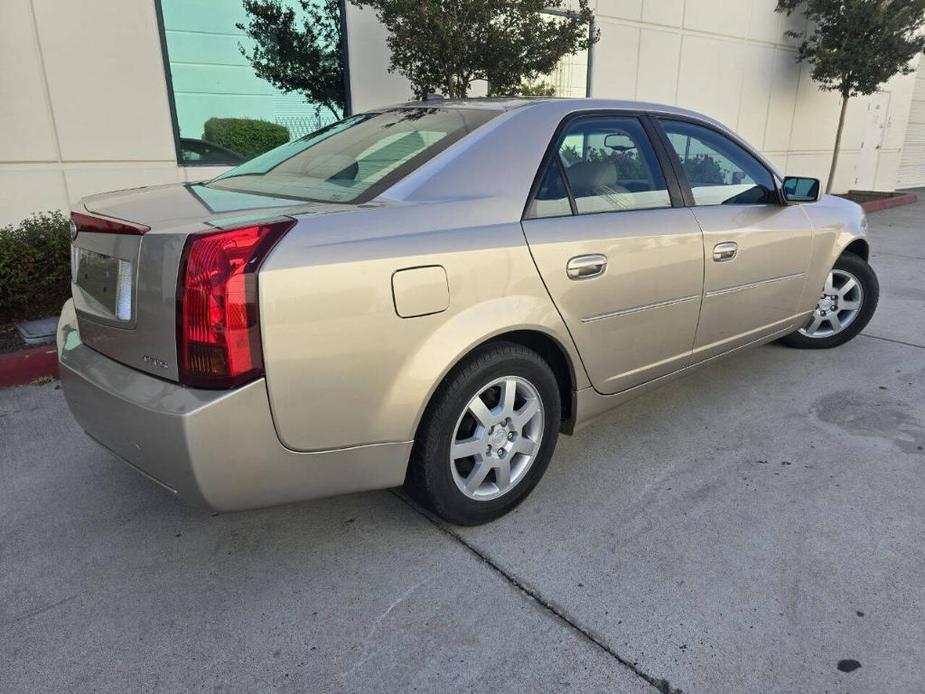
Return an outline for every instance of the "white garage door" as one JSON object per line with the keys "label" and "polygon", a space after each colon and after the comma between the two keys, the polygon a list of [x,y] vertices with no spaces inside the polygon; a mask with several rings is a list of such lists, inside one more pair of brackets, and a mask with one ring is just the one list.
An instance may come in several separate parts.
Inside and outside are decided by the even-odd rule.
{"label": "white garage door", "polygon": [[925,60],[921,60],[919,65],[908,127],[906,133],[901,162],[898,174],[897,188],[908,188],[925,186]]}

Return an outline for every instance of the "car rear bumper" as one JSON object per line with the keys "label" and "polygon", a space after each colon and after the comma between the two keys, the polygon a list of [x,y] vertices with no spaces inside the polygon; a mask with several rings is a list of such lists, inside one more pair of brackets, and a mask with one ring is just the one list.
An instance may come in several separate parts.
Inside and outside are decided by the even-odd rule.
{"label": "car rear bumper", "polygon": [[62,388],[73,416],[89,436],[139,471],[191,502],[219,511],[240,510],[344,493],[397,486],[403,482],[412,442],[385,443],[311,452],[295,452],[282,445],[274,429],[264,379],[231,391],[194,390],[131,369],[81,344],[73,307],[70,301],[63,307],[57,335]]}

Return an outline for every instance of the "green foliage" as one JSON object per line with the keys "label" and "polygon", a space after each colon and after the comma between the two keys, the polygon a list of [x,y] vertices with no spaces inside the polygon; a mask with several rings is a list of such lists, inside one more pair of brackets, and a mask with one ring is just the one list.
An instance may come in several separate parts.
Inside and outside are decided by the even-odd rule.
{"label": "green foliage", "polygon": [[237,153],[248,159],[275,148],[289,141],[290,135],[287,127],[263,120],[236,118],[210,118],[204,125],[203,141],[224,147]]}
{"label": "green foliage", "polygon": [[59,211],[34,214],[17,225],[0,227],[0,322],[16,319],[36,318],[57,313],[70,295],[70,246],[69,219]]}
{"label": "green foliage", "polygon": [[726,176],[724,170],[714,158],[706,154],[698,154],[686,158],[682,163],[683,168],[688,179],[691,185],[721,185],[726,183]]}
{"label": "green foliage", "polygon": [[797,61],[812,63],[812,78],[825,90],[838,91],[844,99],[857,95],[874,93],[880,85],[896,74],[907,74],[913,71],[910,61],[925,48],[925,37],[920,33],[925,25],[925,0],[778,0],[777,11],[788,14],[801,10],[811,23],[808,32],[787,32],[790,37],[803,39],[798,48]]}
{"label": "green foliage", "polygon": [[566,145],[561,150],[560,154],[566,165],[570,166],[582,160],[591,162],[598,161],[611,162],[615,167],[618,181],[649,180],[650,174],[644,161],[639,157],[638,150],[616,151],[611,148],[589,147],[584,157],[575,145]]}
{"label": "green foliage", "polygon": [[[372,8],[389,33],[387,42],[391,52],[390,71],[397,71],[409,79],[418,98],[438,91],[451,98],[464,98],[474,80],[487,80],[490,95],[515,94],[523,82],[531,82],[553,70],[562,57],[586,49],[599,38],[599,31],[590,28],[594,17],[587,0],[399,0],[350,0],[356,6]],[[544,18],[543,10],[553,10],[558,14],[552,22]]]}
{"label": "green foliage", "polygon": [[534,83],[522,82],[513,93],[513,95],[523,96],[552,97],[556,95],[556,86],[546,81],[541,81]]}
{"label": "green foliage", "polygon": [[615,152],[611,157],[617,170],[618,181],[643,180],[647,180],[650,176],[649,172],[645,164],[639,156],[638,151]]}
{"label": "green foliage", "polygon": [[340,0],[298,0],[301,11],[298,19],[294,9],[279,0],[244,0],[243,5],[248,17],[248,23],[235,25],[255,42],[250,51],[239,44],[239,50],[250,63],[257,76],[266,80],[282,91],[301,93],[308,102],[324,106],[338,119],[342,118],[346,109],[345,69],[342,59],[342,24]]}

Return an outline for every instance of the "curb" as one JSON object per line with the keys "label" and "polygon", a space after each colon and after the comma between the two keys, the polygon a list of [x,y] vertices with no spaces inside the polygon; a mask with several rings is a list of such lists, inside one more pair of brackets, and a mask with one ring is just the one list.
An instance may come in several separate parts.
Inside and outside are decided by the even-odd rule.
{"label": "curb", "polygon": [[6,354],[0,354],[0,388],[19,385],[26,385],[41,377],[58,377],[58,365],[57,352],[55,344],[41,346]]}
{"label": "curb", "polygon": [[868,201],[861,204],[864,211],[868,213],[910,204],[917,202],[917,196],[912,193],[908,193],[891,197]]}

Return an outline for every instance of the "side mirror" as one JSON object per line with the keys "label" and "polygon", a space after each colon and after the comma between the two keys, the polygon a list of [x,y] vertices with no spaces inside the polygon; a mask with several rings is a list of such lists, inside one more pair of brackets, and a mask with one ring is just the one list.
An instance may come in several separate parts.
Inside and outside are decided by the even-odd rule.
{"label": "side mirror", "polygon": [[815,202],[819,199],[820,183],[819,179],[803,177],[793,177],[789,176],[784,178],[782,189],[783,196],[786,202],[791,203],[808,203]]}

